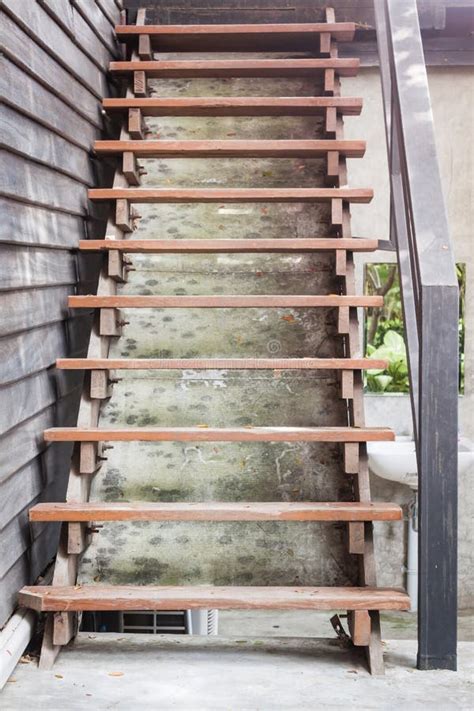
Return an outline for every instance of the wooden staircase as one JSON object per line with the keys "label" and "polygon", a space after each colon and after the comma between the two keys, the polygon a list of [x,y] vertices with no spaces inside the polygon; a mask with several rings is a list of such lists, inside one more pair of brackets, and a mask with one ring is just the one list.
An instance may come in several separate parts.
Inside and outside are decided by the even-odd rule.
{"label": "wooden staircase", "polygon": [[[353,252],[376,250],[378,241],[351,236],[350,203],[370,203],[373,190],[347,187],[346,159],[364,156],[365,142],[343,139],[343,116],[360,114],[362,99],[341,97],[339,76],[355,76],[359,60],[337,58],[337,42],[351,40],[356,27],[351,23],[336,23],[333,10],[327,9],[327,23],[275,25],[146,26],[144,12],[139,10],[136,26],[117,26],[117,37],[126,44],[125,61],[111,62],[112,75],[123,78],[127,87],[124,98],[104,99],[104,111],[123,122],[119,140],[96,141],[95,154],[119,161],[112,188],[90,189],[90,200],[109,202],[113,207],[104,240],[82,240],[80,251],[103,253],[104,262],[96,294],[69,296],[69,308],[97,310],[87,358],[58,359],[57,368],[86,370],[86,381],[76,428],[61,427],[45,430],[47,442],[75,442],[66,501],[36,504],[30,511],[31,522],[62,522],[62,531],[52,586],[29,586],[20,591],[19,603],[49,614],[40,665],[50,668],[59,649],[72,639],[78,629],[78,613],[85,610],[166,610],[195,608],[347,610],[352,643],[366,648],[371,672],[384,673],[378,611],[409,609],[409,599],[403,591],[376,587],[372,521],[400,521],[403,513],[398,505],[371,501],[366,446],[367,441],[394,439],[391,430],[364,426],[362,370],[385,367],[385,362],[361,358],[357,307],[381,306],[380,297],[356,295]],[[359,560],[359,579],[356,587],[263,586],[77,585],[78,566],[96,530],[93,523],[104,521],[250,521],[336,522],[347,526],[349,553]],[[101,469],[105,442],[308,442],[341,443],[345,476],[353,482],[353,501],[267,501],[157,502],[89,501],[92,479]],[[347,424],[337,427],[284,427],[264,426],[212,427],[198,424],[186,427],[140,426],[105,428],[99,422],[102,405],[110,399],[116,370],[328,370],[338,374],[341,396],[347,403]],[[108,358],[112,339],[120,338],[125,322],[120,309],[184,309],[310,308],[335,309],[345,357],[179,358]],[[339,293],[306,295],[134,295],[119,293],[132,266],[128,254],[143,253],[159,259],[163,255],[267,253],[292,254],[329,252],[335,255],[334,263],[340,286]],[[330,233],[301,238],[217,239],[205,237],[197,239],[137,239],[128,236],[137,228],[136,204],[147,203],[244,203],[303,202],[330,204]],[[323,156],[327,162],[325,187],[279,188],[142,188],[143,169],[138,158],[313,158]],[[326,138],[315,140],[147,140],[145,117],[195,117],[310,116],[323,116]],[[313,97],[200,97],[159,98],[148,95],[149,78],[244,77],[311,77],[322,74],[324,96]],[[154,59],[154,52],[198,52],[312,52],[314,58]]]}

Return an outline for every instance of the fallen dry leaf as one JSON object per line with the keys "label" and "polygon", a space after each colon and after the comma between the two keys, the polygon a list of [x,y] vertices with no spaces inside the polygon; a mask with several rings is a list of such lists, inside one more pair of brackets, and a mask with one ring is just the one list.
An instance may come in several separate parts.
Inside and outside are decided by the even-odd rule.
{"label": "fallen dry leaf", "polygon": [[119,671],[115,672],[109,672],[108,675],[112,677],[120,677],[124,675],[124,673]]}
{"label": "fallen dry leaf", "polygon": [[55,676],[54,674],[55,678],[62,679],[64,678],[63,675],[59,674],[55,674]]}

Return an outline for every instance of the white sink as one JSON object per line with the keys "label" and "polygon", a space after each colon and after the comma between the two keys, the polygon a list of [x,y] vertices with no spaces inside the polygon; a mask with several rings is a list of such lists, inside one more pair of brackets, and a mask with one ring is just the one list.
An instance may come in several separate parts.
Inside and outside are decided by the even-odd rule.
{"label": "white sink", "polygon": [[[404,484],[415,490],[418,488],[418,480],[415,442],[408,437],[399,437],[395,441],[381,442],[367,442],[367,447],[370,469],[379,477]],[[474,467],[474,445],[468,440],[460,438],[458,449],[458,473],[462,474],[470,467]]]}

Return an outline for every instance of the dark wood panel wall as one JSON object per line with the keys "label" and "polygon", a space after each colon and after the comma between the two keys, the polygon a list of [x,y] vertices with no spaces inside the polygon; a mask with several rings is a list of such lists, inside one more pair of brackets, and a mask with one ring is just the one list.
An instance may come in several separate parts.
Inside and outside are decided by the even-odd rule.
{"label": "dark wood panel wall", "polygon": [[0,178],[0,551],[0,627],[5,623],[15,607],[17,591],[23,585],[33,582],[56,553],[58,531],[49,526],[29,526],[26,510],[35,502],[63,497],[66,488],[71,446],[45,446],[42,435],[44,428],[60,424],[75,424],[82,384],[81,373],[57,372],[53,364],[58,356],[85,354],[90,330],[90,316],[74,316],[67,310],[67,296],[78,291],[92,291],[97,272],[97,259],[80,261],[74,249],[83,237],[102,236],[105,225],[101,213],[91,212],[86,199],[87,186],[103,184],[108,177],[100,172],[89,154],[93,140],[105,134],[100,99],[114,92],[107,79],[108,61],[119,54],[114,37],[114,24],[120,21],[121,0],[3,0],[0,10],[0,94],[3,100],[0,112],[0,150],[2,167]]}

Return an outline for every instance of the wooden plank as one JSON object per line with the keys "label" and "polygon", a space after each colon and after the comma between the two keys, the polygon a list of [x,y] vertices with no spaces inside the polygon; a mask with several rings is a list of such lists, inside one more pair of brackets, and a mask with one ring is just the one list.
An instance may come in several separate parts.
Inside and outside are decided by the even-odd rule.
{"label": "wooden plank", "polygon": [[267,202],[328,202],[334,199],[342,199],[349,202],[358,203],[369,203],[374,195],[372,189],[342,188],[263,188],[189,189],[122,188],[100,188],[89,190],[88,195],[91,200],[110,200],[125,199],[135,203],[192,203],[196,202],[207,203],[225,203],[248,202],[256,203]]}
{"label": "wooden plank", "polygon": [[0,131],[0,145],[25,157],[29,158],[71,177],[88,186],[94,185],[95,181],[89,153],[75,145],[29,118],[5,105],[2,110],[2,125]]}
{"label": "wooden plank", "polygon": [[296,157],[311,158],[325,156],[329,153],[335,151],[352,158],[364,156],[365,150],[365,141],[355,140],[346,141],[328,140],[193,140],[180,141],[160,140],[99,140],[94,143],[94,149],[98,154],[107,155],[114,155],[126,152],[131,152],[139,158],[161,157],[166,158],[181,158],[236,157],[240,158],[253,157],[272,157],[291,158]]}
{"label": "wooden plank", "polygon": [[[72,143],[89,151],[94,140],[99,137],[99,132],[93,125],[60,99],[24,72],[8,59],[0,57],[0,92],[4,102],[55,132]],[[21,92],[17,88],[21,86]]]}
{"label": "wooden plank", "polygon": [[71,38],[74,42],[102,72],[106,72],[111,56],[111,52],[101,41],[74,6],[68,2],[66,3],[62,0],[37,0]]}
{"label": "wooden plank", "polygon": [[[53,365],[56,358],[71,355],[82,355],[87,339],[91,318],[88,314],[84,319],[75,319],[51,324],[28,331],[24,331],[15,335],[2,338],[0,342],[0,385],[4,385],[28,376]],[[77,322],[82,322],[82,332],[80,326]]]}
{"label": "wooden plank", "polygon": [[214,428],[205,425],[201,426],[178,428],[157,427],[139,428],[79,428],[58,427],[44,431],[45,441],[70,441],[83,442],[106,441],[290,441],[348,442],[393,441],[394,437],[392,430],[385,428],[319,427],[270,427]]}
{"label": "wooden plank", "polygon": [[402,520],[402,508],[397,504],[392,503],[328,502],[235,502],[176,503],[146,502],[121,503],[113,502],[88,502],[82,503],[69,502],[65,503],[39,503],[29,510],[30,522],[61,521],[76,522],[81,521],[151,521],[328,521],[367,521]]}
{"label": "wooden plank", "polygon": [[0,211],[2,215],[0,222],[0,243],[5,244],[9,243],[19,245],[48,247],[67,250],[77,248],[80,240],[86,234],[84,219],[80,217],[58,212],[0,197]]}
{"label": "wooden plank", "polygon": [[114,74],[125,74],[136,71],[144,71],[148,78],[201,78],[214,77],[219,78],[242,77],[288,77],[313,76],[318,72],[324,71],[328,68],[332,68],[340,74],[346,76],[356,76],[359,65],[359,59],[338,59],[327,58],[323,59],[270,59],[236,60],[186,60],[170,61],[166,60],[152,61],[114,61],[110,63],[110,71]]}
{"label": "wooden plank", "polygon": [[405,592],[398,589],[361,587],[326,588],[296,587],[237,587],[199,586],[193,587],[161,586],[108,586],[98,585],[86,586],[79,585],[67,587],[32,586],[23,588],[20,592],[19,603],[40,612],[67,610],[167,610],[204,608],[221,609],[348,609],[409,610],[409,599]]}
{"label": "wooden plank", "polygon": [[350,633],[354,646],[368,646],[370,642],[371,626],[371,621],[369,613],[367,610],[354,610],[348,612],[348,624]]}
{"label": "wooden plank", "polygon": [[114,56],[119,56],[119,50],[115,36],[115,32],[113,28],[98,6],[89,0],[71,0],[72,5],[76,8],[83,18],[89,25],[95,34]]}
{"label": "wooden plank", "polygon": [[225,296],[221,295],[197,296],[148,296],[132,295],[96,296],[92,295],[80,296],[69,296],[68,303],[71,308],[236,308],[301,308],[324,307],[328,308],[343,307],[366,307],[379,306],[383,304],[383,297],[378,296],[312,295],[233,295]]}
{"label": "wooden plank", "polygon": [[90,60],[53,19],[38,3],[26,2],[16,2],[16,0],[3,0],[2,7],[29,36],[46,51],[73,76],[91,91],[99,99],[108,94],[108,89],[105,75],[98,71],[96,65]]}
{"label": "wooden plank", "polygon": [[345,370],[379,368],[384,370],[387,366],[387,361],[364,358],[349,359],[345,358],[241,358],[179,359],[162,358],[144,359],[95,358],[85,359],[57,359],[56,367],[62,369],[110,370],[121,369],[147,369],[187,369],[266,369],[281,370],[332,369]]}
{"label": "wooden plank", "polygon": [[10,18],[4,13],[0,14],[0,42],[2,46],[2,51],[28,74],[56,95],[78,113],[95,126],[100,129],[102,125],[97,98],[93,93],[71,75],[68,69],[62,66],[43,49],[31,40],[30,36],[25,32]]}
{"label": "wooden plank", "polygon": [[116,24],[120,22],[120,13],[117,7],[113,1],[107,0],[95,0],[95,1],[110,24],[114,29]]}
{"label": "wooden plank", "polygon": [[0,291],[16,289],[26,289],[34,287],[46,287],[77,284],[76,267],[76,256],[65,250],[53,250],[10,245],[3,245],[1,254],[0,267]]}
{"label": "wooden plank", "polygon": [[121,41],[137,38],[139,34],[147,35],[151,38],[153,47],[162,52],[191,51],[216,51],[230,51],[234,52],[249,51],[313,51],[317,45],[320,34],[329,32],[332,36],[340,41],[352,41],[355,33],[355,23],[343,23],[231,24],[146,25],[142,28],[136,25],[118,25],[115,32]]}
{"label": "wooden plank", "polygon": [[2,315],[0,322],[0,338],[20,332],[64,320],[68,316],[67,297],[75,290],[73,285],[61,286],[15,290],[6,292],[1,295]]}
{"label": "wooden plank", "polygon": [[359,115],[362,108],[362,99],[349,97],[191,97],[149,98],[125,98],[104,98],[103,107],[107,112],[113,113],[118,112],[122,113],[132,108],[139,108],[144,116],[262,116],[317,115],[324,114],[328,107],[332,107],[341,114]]}
{"label": "wooden plank", "polygon": [[352,239],[330,238],[290,238],[268,239],[173,239],[161,240],[157,239],[147,240],[134,239],[120,240],[81,240],[78,247],[83,251],[90,251],[115,250],[131,253],[208,253],[216,252],[220,253],[277,252],[306,252],[342,249],[352,251],[374,252],[378,247],[378,240],[356,238]]}
{"label": "wooden plank", "polygon": [[2,438],[2,446],[0,450],[0,481],[3,481],[37,457],[45,452],[48,447],[47,443],[43,441],[41,435],[45,428],[53,427],[57,422],[75,422],[78,402],[78,392],[74,391],[68,395],[34,416],[7,432]]}
{"label": "wooden plank", "polygon": [[[83,379],[81,371],[59,371],[54,377],[50,371],[43,370],[15,382],[3,386],[1,391],[2,397],[2,408],[0,408],[0,437],[29,418],[34,416],[51,405],[59,398],[63,397],[81,386]],[[67,373],[69,377],[62,377]]]}
{"label": "wooden plank", "polygon": [[63,174],[1,149],[0,154],[0,160],[8,161],[8,171],[0,171],[0,194],[24,202],[81,216],[85,214],[86,200],[86,189],[81,183]]}

